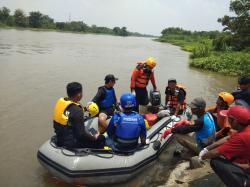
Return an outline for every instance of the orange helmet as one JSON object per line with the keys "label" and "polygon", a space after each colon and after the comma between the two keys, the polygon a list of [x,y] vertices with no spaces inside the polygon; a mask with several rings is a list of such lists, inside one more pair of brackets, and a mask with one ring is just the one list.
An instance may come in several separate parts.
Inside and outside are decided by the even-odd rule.
{"label": "orange helmet", "polygon": [[153,57],[149,57],[146,61],[146,63],[152,70],[156,65],[156,61]]}
{"label": "orange helmet", "polygon": [[225,102],[229,105],[231,105],[234,101],[234,96],[231,94],[227,92],[221,92],[217,95],[222,98],[224,102]]}

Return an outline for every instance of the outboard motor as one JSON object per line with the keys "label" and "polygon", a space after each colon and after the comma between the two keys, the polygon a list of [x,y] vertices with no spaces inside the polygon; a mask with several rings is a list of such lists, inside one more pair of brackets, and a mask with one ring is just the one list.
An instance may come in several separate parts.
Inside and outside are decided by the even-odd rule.
{"label": "outboard motor", "polygon": [[152,91],[151,89],[150,94],[150,102],[153,107],[159,107],[161,104],[161,95],[159,91]]}

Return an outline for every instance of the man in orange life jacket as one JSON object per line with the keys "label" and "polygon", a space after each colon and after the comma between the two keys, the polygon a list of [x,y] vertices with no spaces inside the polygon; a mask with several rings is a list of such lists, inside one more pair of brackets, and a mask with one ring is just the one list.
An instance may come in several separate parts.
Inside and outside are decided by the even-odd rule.
{"label": "man in orange life jacket", "polygon": [[185,108],[186,108],[186,104],[185,100],[186,96],[186,92],[183,87],[182,88],[179,84],[178,86],[177,83],[176,79],[172,78],[168,80],[168,86],[166,87],[165,94],[165,105],[170,107],[171,111],[172,111],[173,115],[178,115],[182,114]]}
{"label": "man in orange life jacket", "polygon": [[131,79],[131,83],[130,86],[132,94],[136,95],[136,102],[137,104],[136,111],[139,111],[139,105],[146,106],[149,102],[148,94],[147,90],[146,86],[147,87],[149,80],[150,80],[155,91],[157,89],[156,85],[155,80],[153,69],[156,65],[156,62],[154,58],[150,57],[144,62],[139,62],[137,66],[133,71]]}

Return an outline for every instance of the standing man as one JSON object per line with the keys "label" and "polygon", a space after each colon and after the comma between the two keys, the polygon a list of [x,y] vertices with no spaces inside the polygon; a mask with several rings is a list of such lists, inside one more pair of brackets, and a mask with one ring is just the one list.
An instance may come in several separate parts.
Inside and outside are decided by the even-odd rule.
{"label": "standing man", "polygon": [[238,105],[242,105],[248,108],[249,110],[250,108],[250,76],[247,76],[239,78],[238,83],[238,89],[231,94],[234,96],[235,100],[235,104]]}
{"label": "standing man", "polygon": [[105,145],[105,140],[104,136],[98,134],[92,135],[88,132],[84,125],[84,114],[83,109],[80,103],[79,103],[82,98],[82,85],[77,82],[72,82],[67,85],[67,93],[68,97],[63,97],[58,100],[55,106],[54,111],[54,115],[53,119],[56,136],[57,139],[56,144],[61,147],[71,148],[88,147],[97,148],[101,148]]}
{"label": "standing man", "polygon": [[154,71],[153,70],[156,65],[156,61],[154,58],[150,57],[144,62],[139,62],[137,66],[133,71],[131,79],[131,83],[130,86],[132,94],[135,94],[136,96],[136,100],[137,104],[136,107],[136,111],[139,112],[139,105],[144,106],[148,105],[149,101],[148,95],[147,88],[146,88],[150,80],[153,86],[154,90],[156,90],[157,89],[155,81]]}
{"label": "standing man", "polygon": [[96,103],[98,105],[100,113],[99,116],[99,128],[100,132],[104,132],[105,131],[107,127],[107,123],[106,121],[108,117],[114,115],[115,109],[116,109],[117,101],[115,92],[114,87],[115,84],[118,79],[112,74],[109,74],[105,76],[105,85],[98,88],[98,91],[94,98],[93,97],[92,102]]}
{"label": "standing man", "polygon": [[[221,111],[222,115],[228,116],[228,120],[232,128],[236,130],[237,132],[220,140],[205,148],[200,152],[199,156],[201,160],[207,159],[211,159],[210,165],[215,172],[225,184],[229,187],[250,187],[250,125],[250,110],[243,106],[232,106],[229,110],[225,111]],[[224,158],[220,157],[223,156]]]}
{"label": "standing man", "polygon": [[121,96],[120,101],[123,112],[117,113],[113,116],[108,126],[108,130],[107,131],[109,138],[106,143],[114,150],[116,150],[128,152],[132,151],[136,149],[138,145],[138,139],[140,138],[142,144],[146,144],[146,128],[145,124],[144,119],[141,115],[136,112],[133,112],[133,110],[136,105],[136,101],[135,96],[129,93],[126,93]]}
{"label": "standing man", "polygon": [[186,96],[186,92],[182,86],[178,85],[176,79],[172,78],[168,80],[168,86],[166,87],[165,94],[165,105],[170,107],[172,115],[179,115],[183,113],[183,112],[186,108],[186,100],[185,102]]}

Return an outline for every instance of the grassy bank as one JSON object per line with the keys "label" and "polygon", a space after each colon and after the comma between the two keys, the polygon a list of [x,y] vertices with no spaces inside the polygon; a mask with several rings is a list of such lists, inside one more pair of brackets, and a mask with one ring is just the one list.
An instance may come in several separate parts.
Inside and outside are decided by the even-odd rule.
{"label": "grassy bank", "polygon": [[229,49],[222,51],[215,51],[212,44],[212,39],[208,36],[202,36],[198,35],[164,35],[157,40],[157,41],[169,43],[179,46],[184,50],[190,52],[190,66],[206,70],[222,73],[228,75],[237,76],[248,75],[250,71],[250,51],[248,50],[243,51],[239,52],[233,51]]}

